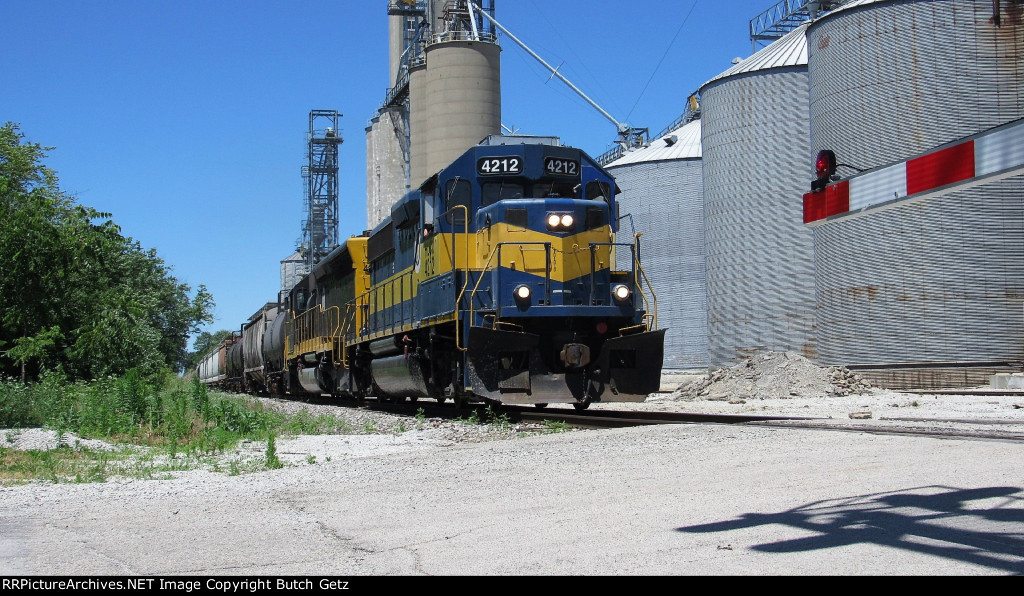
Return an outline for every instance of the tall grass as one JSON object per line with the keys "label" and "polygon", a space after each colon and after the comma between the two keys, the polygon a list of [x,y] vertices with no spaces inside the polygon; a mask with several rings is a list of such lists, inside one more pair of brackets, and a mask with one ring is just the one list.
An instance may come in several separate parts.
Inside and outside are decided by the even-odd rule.
{"label": "tall grass", "polygon": [[[289,416],[264,410],[259,401],[209,390],[196,379],[185,380],[168,374],[147,377],[131,370],[121,378],[108,377],[88,382],[71,383],[58,374],[44,375],[38,382],[26,385],[17,380],[0,377],[0,429],[42,427],[88,439],[100,439],[123,446],[114,452],[81,448],[62,448],[48,452],[22,452],[10,448],[0,440],[0,482],[39,479],[58,481],[102,481],[105,477],[137,467],[132,475],[153,478],[153,471],[188,469],[187,461],[197,462],[232,449],[242,440],[268,441],[264,469],[283,466],[276,453],[276,436],[291,434],[351,433],[355,431],[346,420],[327,415],[314,416],[304,411]],[[139,459],[137,445],[152,447],[145,459]],[[12,431],[0,431],[0,439],[10,435]],[[232,462],[232,473],[238,473],[238,464]]]}
{"label": "tall grass", "polygon": [[91,382],[69,383],[58,375],[44,376],[38,383],[26,385],[12,379],[0,379],[0,428],[45,427],[64,433],[73,433],[82,437],[163,447],[173,456],[179,453],[201,454],[223,451],[243,439],[264,440],[287,420],[282,415],[248,407],[245,399],[222,395],[212,398],[205,386],[195,379],[187,380],[169,376],[145,378],[136,371],[131,371],[123,377],[98,379]]}

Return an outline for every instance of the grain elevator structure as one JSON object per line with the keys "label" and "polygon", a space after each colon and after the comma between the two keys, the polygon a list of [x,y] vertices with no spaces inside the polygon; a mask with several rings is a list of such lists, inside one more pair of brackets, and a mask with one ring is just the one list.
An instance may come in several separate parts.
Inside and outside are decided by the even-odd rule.
{"label": "grain elevator structure", "polygon": [[467,0],[390,0],[388,4],[390,83],[384,102],[367,128],[367,228],[372,229],[390,214],[392,204],[410,189],[415,188],[454,159],[489,135],[500,134],[501,110],[500,81],[500,50],[492,24],[476,11],[494,15],[494,0],[475,1],[471,9]]}

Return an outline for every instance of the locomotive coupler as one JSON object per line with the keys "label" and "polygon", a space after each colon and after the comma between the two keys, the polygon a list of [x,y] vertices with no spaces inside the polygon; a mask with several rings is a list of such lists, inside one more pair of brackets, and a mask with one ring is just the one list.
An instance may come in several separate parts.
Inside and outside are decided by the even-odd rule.
{"label": "locomotive coupler", "polygon": [[590,347],[584,344],[574,343],[564,344],[564,346],[560,353],[560,357],[563,364],[567,369],[577,369],[587,366],[591,360]]}

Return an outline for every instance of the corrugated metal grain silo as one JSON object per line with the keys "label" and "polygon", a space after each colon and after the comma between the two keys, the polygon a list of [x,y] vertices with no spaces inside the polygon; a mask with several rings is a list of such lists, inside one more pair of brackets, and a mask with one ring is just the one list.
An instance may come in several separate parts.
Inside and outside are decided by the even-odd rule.
{"label": "corrugated metal grain silo", "polygon": [[642,233],[641,246],[644,268],[658,298],[659,326],[666,328],[664,368],[678,370],[704,369],[708,366],[708,339],[704,249],[703,187],[701,157],[701,121],[695,120],[675,129],[641,149],[629,152],[607,166],[622,192],[618,196],[621,216],[632,216],[621,221],[620,233]]}
{"label": "corrugated metal grain silo", "polygon": [[814,316],[815,305],[812,232],[802,224],[802,196],[807,185],[810,158],[806,29],[805,24],[708,82],[701,88],[704,202],[709,350],[711,366],[729,365],[739,358],[759,350],[794,351],[814,360],[817,356]]}
{"label": "corrugated metal grain silo", "polygon": [[[818,301],[819,351],[822,363],[887,366],[906,364],[981,368],[1024,359],[1024,176],[1018,176],[825,223],[814,229]],[[1020,2],[985,2],[973,0],[860,0],[822,17],[808,28],[811,125],[813,149],[834,149],[840,162],[862,170],[900,161],[1024,116],[1024,5]],[[935,379],[934,384],[975,383],[985,377],[946,376]],[[852,175],[852,170],[840,168],[839,175]]]}

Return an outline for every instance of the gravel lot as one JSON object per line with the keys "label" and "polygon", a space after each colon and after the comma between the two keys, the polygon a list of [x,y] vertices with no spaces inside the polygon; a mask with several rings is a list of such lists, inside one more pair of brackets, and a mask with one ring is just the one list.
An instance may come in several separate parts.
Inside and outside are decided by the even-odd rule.
{"label": "gravel lot", "polygon": [[[807,418],[824,425],[879,426],[938,430],[955,428],[1024,434],[1024,395],[979,395],[919,394],[873,389],[865,393],[841,396],[827,395],[760,398],[756,396],[726,400],[688,397],[679,392],[654,394],[641,404],[593,404],[592,409],[684,412],[714,414],[753,414]],[[383,455],[409,451],[449,448],[459,444],[518,439],[552,432],[543,425],[535,423],[504,424],[468,422],[468,414],[461,419],[429,418],[422,420],[349,405],[312,404],[299,401],[259,398],[265,407],[290,412],[306,410],[314,415],[327,414],[348,420],[352,427],[351,434],[287,436],[277,438],[277,454],[285,465],[310,466],[334,459]],[[70,434],[59,436],[54,431],[41,429],[0,429],[0,446],[22,449],[53,449],[61,445],[99,449],[115,449],[112,445],[97,440],[83,439]],[[204,469],[229,470],[231,463],[257,465],[265,457],[266,442],[246,441],[236,451],[205,459]],[[550,410],[573,409],[567,405],[551,405]]]}
{"label": "gravel lot", "polygon": [[[994,428],[1010,432],[1024,432],[1024,399],[1024,394],[1002,394],[977,387],[978,394],[919,394],[873,388],[842,367],[819,367],[797,354],[768,352],[737,365],[708,374],[699,373],[676,375],[675,391],[653,394],[643,403],[592,404],[591,409],[662,411],[716,414],[753,414],[812,418],[829,425],[880,425],[914,428]],[[538,423],[501,424],[469,422],[469,411],[461,419],[433,418],[417,419],[355,406],[350,402],[335,404],[258,397],[264,408],[290,413],[304,410],[314,416],[323,414],[345,419],[350,429],[346,434],[279,437],[276,450],[284,464],[309,465],[335,458],[371,456],[426,449],[445,448],[458,444],[512,439],[551,432],[550,428]],[[40,429],[0,429],[0,445],[20,449],[52,449],[64,445],[106,449],[114,448],[104,443]],[[207,460],[205,468],[227,469],[229,463],[257,462],[265,456],[266,442],[246,442],[235,452]],[[553,404],[550,409],[573,409],[568,405]]]}
{"label": "gravel lot", "polygon": [[[232,453],[150,479],[112,475],[106,482],[87,484],[32,483],[0,488],[0,575],[53,574],[353,574],[358,575],[587,574],[983,574],[1024,572],[1024,456],[1018,443],[705,425],[553,433],[543,424],[478,424],[465,419],[410,418],[357,407],[263,399],[264,407],[344,417],[352,434],[280,437],[276,449],[285,469],[260,468],[267,445],[250,441]],[[630,409],[800,416],[831,426],[985,430],[1024,435],[1024,395],[922,395],[873,389],[847,393],[827,379],[853,380],[826,370],[787,381],[778,377],[804,365],[788,356],[754,370],[734,369],[710,383],[701,374]],[[66,444],[109,449],[101,443],[37,429],[0,429],[0,446],[40,450]],[[803,545],[813,535],[818,546],[779,551],[778,544]],[[621,409],[625,404],[594,404],[593,409]],[[231,473],[231,462],[241,463],[242,474]]]}

